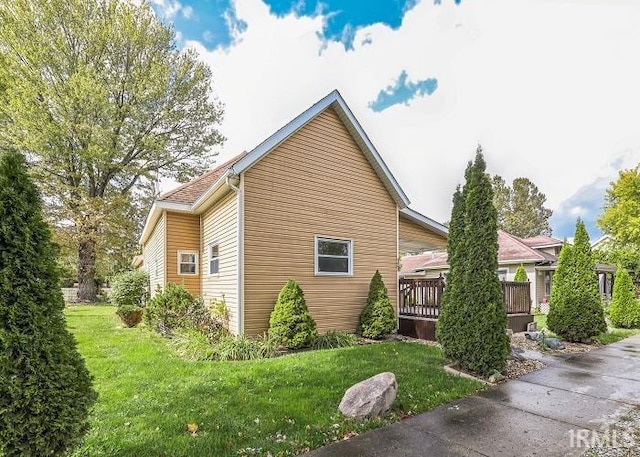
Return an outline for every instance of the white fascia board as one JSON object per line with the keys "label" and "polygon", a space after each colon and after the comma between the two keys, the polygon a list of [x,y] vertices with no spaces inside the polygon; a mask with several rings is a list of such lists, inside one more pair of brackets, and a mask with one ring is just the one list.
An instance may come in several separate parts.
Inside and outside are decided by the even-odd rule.
{"label": "white fascia board", "polygon": [[229,169],[224,173],[196,200],[190,208],[192,212],[197,212],[200,207],[223,185],[225,184],[227,179],[230,175],[234,174],[231,169]]}
{"label": "white fascia board", "polygon": [[329,94],[299,115],[252,150],[244,157],[231,167],[234,174],[240,174],[244,172],[297,131],[330,106],[335,108],[351,132],[355,134],[357,142],[361,147],[367,158],[397,203],[399,207],[403,208],[408,206],[410,202],[394,177],[338,91],[334,90]]}
{"label": "white fascia board", "polygon": [[410,208],[407,207],[399,210],[405,216],[411,220],[426,228],[430,229],[435,232],[443,236],[448,237],[449,232],[447,227],[424,215]]}
{"label": "white fascia board", "polygon": [[170,202],[155,201],[152,206],[147,217],[143,230],[138,243],[142,245],[146,242],[159,218],[164,210],[168,210],[184,212],[190,212],[190,205],[186,204]]}

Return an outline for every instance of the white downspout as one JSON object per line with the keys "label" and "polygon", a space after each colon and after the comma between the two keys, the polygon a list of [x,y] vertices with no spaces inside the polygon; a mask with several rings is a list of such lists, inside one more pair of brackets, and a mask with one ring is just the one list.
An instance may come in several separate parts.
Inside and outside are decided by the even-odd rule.
{"label": "white downspout", "polygon": [[243,217],[244,210],[243,199],[243,186],[240,176],[236,175],[228,175],[226,179],[226,184],[236,193],[237,203],[237,256],[237,304],[238,312],[236,334],[242,334],[244,330],[243,288],[243,230],[244,226]]}

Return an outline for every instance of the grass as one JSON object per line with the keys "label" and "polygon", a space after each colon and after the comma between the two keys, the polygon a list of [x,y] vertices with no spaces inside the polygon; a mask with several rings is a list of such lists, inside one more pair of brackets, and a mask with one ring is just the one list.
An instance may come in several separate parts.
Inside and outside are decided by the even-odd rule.
{"label": "grass", "polygon": [[[222,456],[230,455],[294,455],[434,407],[484,388],[478,382],[446,374],[442,368],[444,361],[439,348],[410,343],[394,342],[327,350],[302,352],[273,359],[239,362],[197,362],[180,359],[163,338],[139,328],[123,328],[116,316],[114,308],[102,306],[78,306],[67,309],[68,326],[78,339],[79,348],[95,378],[94,384],[100,396],[91,416],[91,428],[76,456],[133,455],[137,456],[184,455]],[[391,414],[383,419],[358,421],[343,419],[336,408],[346,388],[361,380],[383,371],[395,372],[399,386],[398,395]],[[187,431],[187,424],[198,424],[198,431],[195,436]]]}
{"label": "grass", "polygon": [[[634,335],[640,332],[640,329],[625,329],[609,327],[607,332],[604,332],[593,338],[601,344],[611,344]],[[536,314],[534,317],[538,329],[546,328],[547,314]],[[547,330],[547,336],[556,336]]]}

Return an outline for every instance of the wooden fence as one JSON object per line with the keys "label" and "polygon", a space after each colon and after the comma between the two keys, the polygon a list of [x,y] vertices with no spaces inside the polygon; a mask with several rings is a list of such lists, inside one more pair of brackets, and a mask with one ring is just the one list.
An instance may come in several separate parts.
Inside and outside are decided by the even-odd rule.
{"label": "wooden fence", "polygon": [[[437,319],[446,282],[442,278],[426,279],[400,278],[399,283],[399,312],[401,316],[410,316]],[[506,281],[501,281],[505,309],[508,314],[530,314],[531,304],[531,288],[529,283]]]}

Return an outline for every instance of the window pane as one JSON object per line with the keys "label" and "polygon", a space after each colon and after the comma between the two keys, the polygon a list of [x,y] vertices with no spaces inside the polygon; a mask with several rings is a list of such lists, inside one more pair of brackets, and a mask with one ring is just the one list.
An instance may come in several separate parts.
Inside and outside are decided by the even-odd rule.
{"label": "window pane", "polygon": [[323,272],[345,273],[349,273],[349,263],[347,258],[323,257],[318,256],[318,271]]}
{"label": "window pane", "polygon": [[210,255],[213,259],[213,257],[218,257],[219,253],[219,249],[218,245],[214,245],[216,246],[211,246],[210,251]]}
{"label": "window pane", "polygon": [[195,263],[181,263],[180,266],[180,273],[183,274],[195,274],[196,272],[196,267]]}
{"label": "window pane", "polygon": [[195,263],[195,254],[188,254],[182,253],[180,257],[180,262],[183,263]]}
{"label": "window pane", "polygon": [[219,271],[219,260],[216,256],[216,258],[210,260],[209,266],[209,270],[210,274],[217,274]]}
{"label": "window pane", "polygon": [[318,254],[325,255],[348,256],[349,244],[348,242],[329,241],[323,240],[318,240]]}

